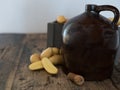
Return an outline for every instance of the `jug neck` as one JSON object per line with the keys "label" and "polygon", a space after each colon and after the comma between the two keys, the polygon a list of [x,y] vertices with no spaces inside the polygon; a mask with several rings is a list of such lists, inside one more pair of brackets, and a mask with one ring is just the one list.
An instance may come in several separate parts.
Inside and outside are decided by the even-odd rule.
{"label": "jug neck", "polygon": [[88,12],[95,12],[97,7],[97,5],[93,4],[87,4],[85,8],[85,11]]}

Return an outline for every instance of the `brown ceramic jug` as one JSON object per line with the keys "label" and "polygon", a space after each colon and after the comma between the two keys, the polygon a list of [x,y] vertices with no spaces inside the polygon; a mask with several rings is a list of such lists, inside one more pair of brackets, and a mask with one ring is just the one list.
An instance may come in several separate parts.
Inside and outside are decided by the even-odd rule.
{"label": "brown ceramic jug", "polygon": [[[118,9],[113,6],[109,5],[102,5],[100,6],[89,4],[87,5],[86,6],[86,11],[82,14],[75,17],[66,22],[63,28],[62,39],[63,39],[63,43],[62,47],[63,51],[63,55],[65,60],[65,67],[67,72],[71,72],[82,75],[84,76],[86,80],[103,80],[108,78],[111,76],[113,69],[114,62],[116,54],[119,44],[119,39],[118,28],[117,24],[119,17],[119,13]],[[114,15],[114,18],[112,22],[100,14],[101,11],[112,11]]]}

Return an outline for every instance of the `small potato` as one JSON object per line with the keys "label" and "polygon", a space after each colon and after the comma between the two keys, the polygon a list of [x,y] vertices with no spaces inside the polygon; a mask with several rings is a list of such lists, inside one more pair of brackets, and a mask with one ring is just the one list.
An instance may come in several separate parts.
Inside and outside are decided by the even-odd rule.
{"label": "small potato", "polygon": [[58,54],[59,54],[59,48],[53,47],[52,49],[53,55]]}
{"label": "small potato", "polygon": [[52,49],[53,48],[49,47],[48,48],[44,50],[41,54],[41,58],[47,57],[48,58],[52,56],[53,54]]}
{"label": "small potato", "polygon": [[49,58],[49,60],[55,65],[59,64],[63,64],[63,56],[61,55],[54,55]]}
{"label": "small potato", "polygon": [[[120,25],[120,17],[117,23],[117,25]],[[113,17],[107,19],[111,20],[109,21],[113,21]]]}
{"label": "small potato", "polygon": [[29,69],[32,70],[36,70],[43,69],[43,66],[41,61],[36,61],[38,62],[35,62],[29,65]]}
{"label": "small potato", "polygon": [[66,22],[66,18],[65,17],[61,15],[62,16],[58,16],[57,18],[57,22],[60,23],[65,23]]}
{"label": "small potato", "polygon": [[117,23],[117,25],[120,25],[120,17]]}
{"label": "small potato", "polygon": [[44,57],[41,61],[44,68],[48,73],[53,74],[57,74],[58,73],[58,69],[55,67],[49,59],[45,57],[45,59]]}
{"label": "small potato", "polygon": [[68,78],[69,79],[75,83],[75,84],[80,86],[84,84],[85,81],[83,76],[70,72],[69,72],[67,76]]}
{"label": "small potato", "polygon": [[63,50],[62,47],[59,51],[59,54],[62,55],[63,54]]}
{"label": "small potato", "polygon": [[41,57],[40,59],[40,54],[36,53],[35,53],[31,55],[30,58],[30,62],[33,63],[37,61],[40,61]]}

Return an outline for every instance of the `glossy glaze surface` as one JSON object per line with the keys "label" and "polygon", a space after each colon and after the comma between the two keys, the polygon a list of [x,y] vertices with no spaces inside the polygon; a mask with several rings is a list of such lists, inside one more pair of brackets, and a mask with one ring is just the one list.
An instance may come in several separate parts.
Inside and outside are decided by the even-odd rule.
{"label": "glossy glaze surface", "polygon": [[[118,37],[117,25],[114,22],[114,24],[111,22],[109,20],[98,13],[93,5],[91,5],[93,9],[89,9],[90,7],[91,6],[87,6],[86,12],[69,20],[64,26],[62,36],[63,34],[63,46],[62,46],[64,54],[63,52],[63,54],[65,61],[65,66],[68,72],[73,72],[84,76],[86,80],[103,80],[110,77],[111,76],[114,63],[114,61],[117,49],[119,44]],[[100,7],[102,7],[101,5]],[[112,7],[111,9],[113,9]]]}

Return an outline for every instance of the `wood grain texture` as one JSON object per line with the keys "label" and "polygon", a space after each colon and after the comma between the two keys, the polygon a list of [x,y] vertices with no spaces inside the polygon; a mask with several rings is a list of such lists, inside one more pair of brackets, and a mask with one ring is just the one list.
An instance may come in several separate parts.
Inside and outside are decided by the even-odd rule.
{"label": "wood grain texture", "polygon": [[[0,90],[120,90],[120,63],[117,64],[114,69],[113,74],[111,78],[103,81],[85,81],[84,85],[80,86],[75,85],[74,83],[67,79],[67,77],[63,72],[61,68],[62,68],[62,66],[58,66],[56,67],[60,70],[59,71],[57,75],[51,75],[47,73],[43,68],[43,70],[31,71],[28,69],[28,65],[30,64],[29,58],[31,54],[36,53],[40,53],[45,49],[47,44],[46,45],[47,38],[46,34],[26,34],[28,35],[22,34],[4,34],[0,35],[0,70]],[[4,41],[5,39],[6,41],[6,42]]]}
{"label": "wood grain texture", "polygon": [[[16,68],[16,59],[19,53],[19,49],[21,46],[21,42],[19,42],[19,40],[21,41],[23,39],[24,35],[19,35],[15,34],[13,35],[7,34],[3,34],[1,35],[0,36],[0,90],[5,90],[7,81],[8,81],[8,78],[10,74],[14,68],[15,66]],[[10,83],[12,82],[11,80]],[[20,45],[17,45],[18,44]]]}

